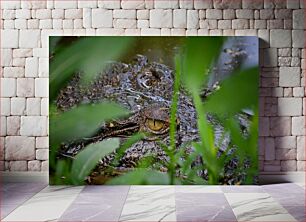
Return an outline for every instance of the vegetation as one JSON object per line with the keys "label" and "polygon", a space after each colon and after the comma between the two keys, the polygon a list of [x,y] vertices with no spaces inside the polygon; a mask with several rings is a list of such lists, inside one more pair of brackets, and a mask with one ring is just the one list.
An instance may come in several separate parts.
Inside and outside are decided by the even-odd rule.
{"label": "vegetation", "polygon": [[[174,58],[175,70],[173,93],[170,115],[170,142],[169,146],[160,142],[161,146],[169,157],[169,162],[163,163],[168,170],[167,173],[145,169],[151,159],[142,161],[136,170],[114,178],[106,183],[111,184],[218,184],[224,175],[224,165],[232,158],[237,157],[239,162],[238,171],[242,168],[245,162],[249,162],[244,183],[251,184],[257,172],[258,101],[258,71],[256,67],[248,69],[237,69],[231,76],[220,83],[220,89],[208,96],[204,102],[200,96],[201,90],[206,86],[209,78],[209,69],[219,55],[225,38],[219,37],[214,38],[204,37],[187,37],[183,43],[183,46]],[[117,104],[110,102],[82,105],[63,113],[56,109],[55,102],[59,91],[76,71],[83,70],[86,74],[82,83],[86,84],[104,69],[107,62],[111,60],[118,60],[123,53],[128,50],[135,39],[128,37],[88,37],[77,40],[67,47],[61,45],[58,37],[50,37],[50,53],[55,55],[50,62],[50,179],[51,184],[84,184],[84,178],[89,175],[102,157],[117,149],[117,154],[114,164],[119,160],[123,152],[134,143],[143,138],[144,134],[137,134],[128,139],[124,144],[120,145],[119,140],[115,138],[89,145],[76,155],[74,159],[64,160],[57,160],[56,154],[61,144],[65,142],[74,141],[91,135],[98,130],[101,123],[129,115],[129,111]],[[197,124],[201,141],[190,141],[176,148],[177,111],[179,94],[183,87],[192,98],[197,112]],[[229,133],[231,137],[231,144],[238,148],[232,153],[224,152],[220,154],[215,143],[214,133],[212,125],[208,122],[206,117],[208,113],[213,113],[224,127],[224,134]],[[253,111],[249,132],[247,136],[243,134],[237,121],[235,115],[246,108]],[[201,156],[204,165],[191,168],[190,165],[199,156]],[[184,150],[189,144],[195,148],[195,152],[188,156],[184,155]],[[197,170],[208,170],[208,181],[198,175]],[[177,176],[176,171],[179,167],[182,176]]]}

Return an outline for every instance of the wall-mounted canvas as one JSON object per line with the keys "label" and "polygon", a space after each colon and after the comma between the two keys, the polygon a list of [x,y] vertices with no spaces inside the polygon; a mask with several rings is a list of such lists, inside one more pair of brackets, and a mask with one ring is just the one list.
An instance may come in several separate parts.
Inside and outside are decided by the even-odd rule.
{"label": "wall-mounted canvas", "polygon": [[240,185],[257,183],[258,163],[258,86],[259,82],[258,59],[258,37],[120,37],[49,37],[50,71],[50,173],[50,184],[106,184],[110,185],[135,184],[199,185],[212,184]]}

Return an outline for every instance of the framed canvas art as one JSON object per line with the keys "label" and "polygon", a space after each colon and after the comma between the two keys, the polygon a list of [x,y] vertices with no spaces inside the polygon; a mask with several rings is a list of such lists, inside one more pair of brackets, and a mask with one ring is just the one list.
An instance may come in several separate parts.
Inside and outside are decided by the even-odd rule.
{"label": "framed canvas art", "polygon": [[233,185],[256,184],[258,169],[258,92],[259,82],[258,59],[258,37],[121,37],[49,37],[50,67],[50,184],[110,184],[115,185],[130,184],[173,185],[178,184],[185,185],[225,184]]}

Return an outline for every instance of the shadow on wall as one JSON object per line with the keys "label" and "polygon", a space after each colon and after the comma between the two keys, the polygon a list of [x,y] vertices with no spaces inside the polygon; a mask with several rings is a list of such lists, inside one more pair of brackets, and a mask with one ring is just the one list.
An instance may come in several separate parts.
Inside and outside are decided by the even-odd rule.
{"label": "shadow on wall", "polygon": [[[270,44],[261,38],[259,42],[260,48],[260,59],[259,63],[260,67],[260,91],[259,106],[259,170],[267,172],[293,171],[297,171],[297,141],[302,143],[301,139],[296,139],[297,132],[292,132],[299,128],[298,125],[303,125],[303,120],[299,121],[299,117],[291,118],[291,116],[302,116],[302,102],[303,92],[294,91],[292,87],[300,86],[300,73],[301,71],[299,67],[277,67],[282,61],[281,57],[277,58],[277,53],[285,59],[289,56],[291,56],[291,49],[286,48],[282,49],[272,48],[267,48]],[[301,93],[301,98],[294,97]],[[278,52],[276,50],[282,50],[282,52]],[[292,126],[292,124],[297,124],[296,126]]]}

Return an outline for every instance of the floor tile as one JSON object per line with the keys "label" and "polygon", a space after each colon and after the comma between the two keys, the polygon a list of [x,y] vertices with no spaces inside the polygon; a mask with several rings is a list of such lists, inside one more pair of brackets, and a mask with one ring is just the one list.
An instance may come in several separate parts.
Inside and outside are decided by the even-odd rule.
{"label": "floor tile", "polygon": [[86,186],[83,190],[64,213],[58,221],[118,221],[129,190],[129,186],[114,186],[110,187],[106,186]]}
{"label": "floor tile", "polygon": [[0,187],[0,191],[3,193],[36,193],[40,191],[44,188],[47,187],[47,184],[43,183],[2,183]]}
{"label": "floor tile", "polygon": [[281,204],[282,205],[300,206],[305,206],[305,194],[304,192],[302,193],[270,193],[270,194],[273,198],[275,200]]}
{"label": "floor tile", "polygon": [[267,193],[224,193],[238,221],[288,221],[286,222],[292,221],[296,221],[288,212]]}
{"label": "floor tile", "polygon": [[180,186],[175,186],[175,189],[176,193],[222,193],[220,186],[198,185],[191,185],[193,186],[187,185],[184,185]]}
{"label": "floor tile", "polygon": [[305,205],[302,205],[298,206],[283,206],[296,220],[300,222],[304,222],[306,221],[305,214]]}
{"label": "floor tile", "polygon": [[48,186],[40,192],[35,195],[30,199],[16,209],[6,217],[5,217],[3,221],[48,221],[57,220],[63,213],[73,201],[81,191],[84,188],[81,186],[77,187],[59,186]]}
{"label": "floor tile", "polygon": [[296,184],[292,183],[283,183],[279,184],[263,185],[262,188],[268,193],[300,193],[304,192],[304,189]]}
{"label": "floor tile", "polygon": [[236,221],[236,218],[223,193],[185,193],[176,193],[176,209],[177,221],[228,221],[232,222]]}
{"label": "floor tile", "polygon": [[263,187],[250,185],[244,185],[242,186],[221,186],[221,190],[225,193],[262,193],[266,192],[261,188]]}
{"label": "floor tile", "polygon": [[5,217],[11,213],[16,207],[17,209],[17,205],[1,205],[0,214],[1,212],[1,219],[5,218]]}
{"label": "floor tile", "polygon": [[127,199],[120,217],[120,221],[165,221],[169,222],[172,221],[176,221],[175,208],[175,191],[174,186],[131,186]]}

